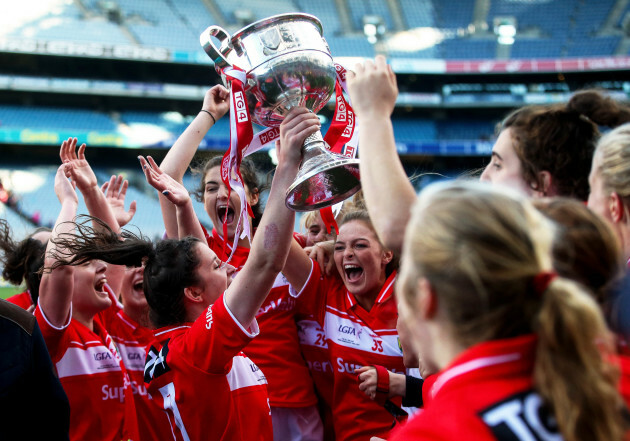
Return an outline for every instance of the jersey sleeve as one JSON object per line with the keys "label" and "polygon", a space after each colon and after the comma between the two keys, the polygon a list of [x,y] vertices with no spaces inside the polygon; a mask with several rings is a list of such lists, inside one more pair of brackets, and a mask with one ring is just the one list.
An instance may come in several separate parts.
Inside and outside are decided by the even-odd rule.
{"label": "jersey sleeve", "polygon": [[311,315],[315,318],[318,323],[322,324],[324,318],[326,306],[326,299],[328,291],[332,288],[330,279],[321,273],[319,266],[315,261],[311,260],[311,271],[309,277],[301,291],[297,292],[291,287],[289,288],[290,295],[296,298],[296,313],[300,314]]}
{"label": "jersey sleeve", "polygon": [[63,326],[59,327],[55,326],[48,320],[38,301],[38,304],[34,313],[36,319],[52,360],[55,362],[63,356],[63,351],[69,338],[66,332],[72,319],[72,304],[71,304],[67,322]]}
{"label": "jersey sleeve", "polygon": [[222,373],[226,372],[233,357],[239,353],[259,332],[256,320],[251,323],[249,329],[244,328],[233,315],[225,302],[225,298],[222,294],[194,323],[184,338],[181,350],[191,364],[202,370],[214,373]]}

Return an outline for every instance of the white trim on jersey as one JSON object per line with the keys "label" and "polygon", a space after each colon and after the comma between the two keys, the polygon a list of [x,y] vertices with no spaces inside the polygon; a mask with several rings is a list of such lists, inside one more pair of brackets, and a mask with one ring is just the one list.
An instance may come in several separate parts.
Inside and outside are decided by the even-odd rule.
{"label": "white trim on jersey", "polygon": [[296,298],[300,297],[304,290],[308,285],[311,278],[313,274],[314,265],[314,261],[312,259],[308,259],[311,260],[311,266],[308,277],[307,278],[302,288],[298,293],[290,283],[289,286],[289,292],[290,296]]}
{"label": "white trim on jersey", "polygon": [[42,316],[46,322],[48,326],[49,326],[54,329],[60,331],[64,330],[70,325],[72,318],[72,303],[70,303],[70,307],[68,319],[66,323],[60,327],[58,327],[52,324],[47,317],[45,312],[41,306],[38,298],[38,306]]}
{"label": "white trim on jersey", "polygon": [[186,441],[190,441],[190,438],[183,423],[175,398],[176,397],[174,383],[171,382],[158,389],[163,398],[163,405],[164,409],[169,409],[172,411],[173,415],[176,425],[180,431],[184,440]]}
{"label": "white trim on jersey", "polygon": [[399,347],[397,335],[379,335],[363,322],[357,322],[353,320],[339,316],[327,310],[325,318],[325,334],[327,338],[337,345],[385,356],[402,357],[402,352]]}
{"label": "white trim on jersey", "polygon": [[182,326],[177,327],[173,328],[170,328],[160,332],[155,333],[154,336],[156,337],[165,333],[171,332],[178,329],[186,328],[190,328],[190,326],[188,325],[184,325]]}
{"label": "white trim on jersey", "polygon": [[90,375],[99,374],[104,372],[121,371],[120,365],[115,355],[105,346],[101,345],[82,348],[72,347],[68,348],[61,359],[56,364],[56,366],[59,378],[62,378],[81,375]]}
{"label": "white trim on jersey", "polygon": [[396,279],[396,277],[394,277],[390,283],[385,287],[381,288],[382,292],[381,296],[377,299],[376,303],[380,303],[384,300],[387,295],[393,295],[393,291],[391,292],[389,291],[391,286],[395,283]]}
{"label": "white trim on jersey", "polygon": [[258,366],[254,362],[244,355],[238,355],[232,358],[232,366],[226,377],[231,391],[247,387],[256,386],[263,384],[267,384],[266,378]]}
{"label": "white trim on jersey", "polygon": [[456,377],[475,370],[499,364],[506,363],[520,359],[522,354],[518,353],[511,353],[502,355],[486,357],[471,360],[447,370],[438,377],[431,389],[431,394],[433,398],[441,388],[449,381]]}
{"label": "white trim on jersey", "polygon": [[223,297],[222,295],[225,308],[230,316],[237,325],[248,337],[252,338],[256,337],[259,333],[259,329],[257,321],[255,318],[249,325],[247,329],[237,320],[229,308],[226,302],[226,297],[224,293]]}

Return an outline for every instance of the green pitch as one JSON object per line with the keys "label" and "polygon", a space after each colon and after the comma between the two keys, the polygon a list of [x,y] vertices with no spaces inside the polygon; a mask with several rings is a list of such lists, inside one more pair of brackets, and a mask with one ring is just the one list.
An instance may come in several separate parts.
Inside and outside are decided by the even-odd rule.
{"label": "green pitch", "polygon": [[9,287],[0,287],[0,298],[5,299],[15,294],[17,294],[23,291],[24,290],[20,287],[16,287],[13,286]]}

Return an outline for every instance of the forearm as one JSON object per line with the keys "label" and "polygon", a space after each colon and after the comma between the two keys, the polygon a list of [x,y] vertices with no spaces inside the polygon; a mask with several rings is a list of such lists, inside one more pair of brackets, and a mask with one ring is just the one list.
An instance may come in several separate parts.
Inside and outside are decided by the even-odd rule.
{"label": "forearm", "polygon": [[193,158],[199,145],[209,130],[214,124],[212,118],[206,112],[200,112],[180,136],[169,150],[166,156],[160,165],[160,169],[177,181],[181,182],[185,173]]}
{"label": "forearm", "polygon": [[[197,116],[180,136],[168,152],[166,156],[160,165],[160,169],[177,181],[183,183],[183,177],[193,158],[199,145],[208,131],[214,123],[211,117],[204,112],[200,112]],[[175,208],[162,194],[158,194],[162,214],[167,236],[170,238],[176,238],[181,236],[178,230],[178,221]]]}
{"label": "forearm", "polygon": [[48,242],[46,249],[44,265],[45,268],[40,285],[39,304],[46,315],[53,325],[58,326],[62,326],[67,320],[72,299],[73,275],[73,268],[69,266],[62,266],[52,271],[48,270],[57,260],[54,255],[59,253],[63,253],[64,249],[59,248],[55,241],[58,238],[70,233],[74,230],[74,224],[71,222],[76,215],[78,203],[74,201],[67,200],[62,203],[61,209],[53,229],[51,238]]}
{"label": "forearm", "polygon": [[387,248],[400,254],[404,237],[404,230],[410,216],[410,209],[416,199],[416,193],[405,172],[397,152],[395,142],[391,120],[387,114],[371,116],[359,122],[359,134],[361,142],[361,156],[360,167],[362,186],[367,207],[372,221],[379,236]]}
{"label": "forearm", "polygon": [[284,265],[292,239],[292,232],[294,228],[295,215],[294,211],[288,209],[285,202],[287,189],[292,183],[297,173],[297,166],[285,166],[279,165],[276,170],[268,200],[265,208],[265,212],[252,243],[252,250],[248,258],[259,262],[263,265],[274,264],[277,272],[281,271]]}
{"label": "forearm", "polygon": [[[180,239],[188,236],[196,237],[205,243],[206,239],[193,207],[192,201],[189,199],[187,203],[181,206],[176,206],[176,213],[179,236]],[[166,203],[174,205],[166,199]]]}
{"label": "forearm", "polygon": [[[109,205],[105,196],[98,186],[94,186],[86,189],[81,189],[89,214],[94,217],[99,219],[115,232],[120,233],[121,229],[115,217],[114,213]],[[94,228],[98,228],[97,224]]]}

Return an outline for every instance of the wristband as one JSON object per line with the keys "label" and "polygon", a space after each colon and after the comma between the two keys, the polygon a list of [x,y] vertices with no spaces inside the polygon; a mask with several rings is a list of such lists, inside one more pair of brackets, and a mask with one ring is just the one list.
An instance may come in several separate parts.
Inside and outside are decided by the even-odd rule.
{"label": "wristband", "polygon": [[216,120],[214,116],[213,116],[211,112],[204,109],[201,109],[201,112],[205,112],[210,115],[212,119],[214,124],[216,124]]}

